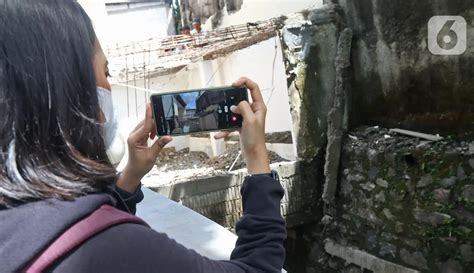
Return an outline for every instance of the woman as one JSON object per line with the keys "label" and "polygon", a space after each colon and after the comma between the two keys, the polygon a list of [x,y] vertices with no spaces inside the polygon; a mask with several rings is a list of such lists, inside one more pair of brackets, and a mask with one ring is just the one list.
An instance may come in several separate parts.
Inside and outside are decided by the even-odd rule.
{"label": "woman", "polygon": [[[147,146],[148,138],[155,138],[151,109],[147,107],[145,120],[128,136],[129,162],[121,174],[116,173],[107,155],[112,116],[107,111],[106,102],[110,103],[107,62],[94,33],[90,20],[75,0],[0,0],[0,224],[0,272],[15,272],[24,270],[60,236],[72,226],[106,204],[134,214],[136,205],[143,197],[140,188],[140,180],[152,167],[161,149],[171,141],[171,137],[160,138],[151,147]],[[279,209],[283,191],[279,183],[269,175],[270,170],[264,136],[266,110],[258,85],[243,77],[235,85],[248,85],[254,101],[251,105],[244,102],[233,108],[234,113],[243,114],[244,120],[241,137],[250,177],[246,179],[242,188],[244,215],[236,228],[238,240],[230,261],[212,261],[145,226],[129,223],[115,225],[98,234],[54,261],[47,271],[56,272],[280,272],[284,259],[285,224]],[[228,133],[220,133],[216,138],[223,138]]]}

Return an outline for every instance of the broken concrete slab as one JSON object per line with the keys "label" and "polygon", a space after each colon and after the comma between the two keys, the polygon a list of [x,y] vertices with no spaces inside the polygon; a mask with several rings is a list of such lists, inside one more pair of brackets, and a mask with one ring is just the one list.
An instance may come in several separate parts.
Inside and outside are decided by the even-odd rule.
{"label": "broken concrete slab", "polygon": [[327,119],[328,131],[328,142],[326,150],[326,159],[324,171],[325,177],[325,182],[323,194],[323,199],[328,205],[334,202],[337,185],[338,174],[342,144],[342,137],[344,130],[344,120],[349,82],[347,76],[349,72],[352,35],[352,29],[346,28],[341,33],[338,42],[338,47],[335,61],[336,73],[336,83],[334,93],[333,107],[329,112]]}
{"label": "broken concrete slab", "polygon": [[348,263],[354,264],[359,266],[362,268],[370,270],[376,273],[418,273],[421,271],[414,270],[382,259],[365,252],[354,247],[341,245],[331,240],[326,240],[325,245],[325,251],[331,255],[336,256],[344,260]]}

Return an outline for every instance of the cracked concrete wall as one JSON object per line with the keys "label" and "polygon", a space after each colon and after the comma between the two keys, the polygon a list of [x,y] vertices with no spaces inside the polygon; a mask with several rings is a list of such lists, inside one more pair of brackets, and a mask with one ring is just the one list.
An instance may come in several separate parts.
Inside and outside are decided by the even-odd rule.
{"label": "cracked concrete wall", "polygon": [[327,115],[333,106],[334,98],[334,89],[336,85],[336,72],[335,63],[339,31],[336,21],[335,11],[333,7],[327,7],[302,14],[297,18],[288,19],[282,33],[286,60],[290,102],[292,113],[295,139],[299,160],[310,161],[319,155],[324,154],[327,139],[326,135],[327,129]]}
{"label": "cracked concrete wall", "polygon": [[[417,1],[395,0],[391,1],[379,0],[339,0],[349,26],[354,32],[352,63],[353,67],[351,124],[355,125],[366,123],[388,127],[401,126],[411,129],[423,130],[430,133],[463,134],[466,127],[474,129],[474,79],[473,75],[474,67],[474,0],[427,0]],[[459,56],[438,56],[431,53],[427,47],[428,31],[428,21],[434,15],[456,15],[463,16],[467,22],[468,47],[465,53]]]}

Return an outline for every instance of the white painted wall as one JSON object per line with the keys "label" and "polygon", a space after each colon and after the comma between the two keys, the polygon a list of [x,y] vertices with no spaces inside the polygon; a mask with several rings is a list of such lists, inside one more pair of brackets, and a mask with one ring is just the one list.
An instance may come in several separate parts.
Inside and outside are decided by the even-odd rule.
{"label": "white painted wall", "polygon": [[[232,14],[225,14],[222,20],[222,24],[218,28],[258,21],[266,20],[283,15],[286,15],[304,10],[305,9],[311,9],[321,7],[323,4],[323,0],[244,0],[241,10]],[[209,19],[204,27],[207,29],[211,29],[211,24]]]}
{"label": "white painted wall", "polygon": [[154,37],[164,37],[169,35],[169,23],[168,17],[170,13],[170,9],[166,4],[158,3],[147,3],[147,5],[141,6],[131,6],[131,10],[114,11],[109,8],[107,19],[110,31],[106,35],[105,40],[109,43],[127,43],[145,40]]}
{"label": "white painted wall", "polygon": [[113,11],[113,8],[107,8],[104,0],[79,0],[80,3],[91,18],[99,40],[104,48],[108,46],[113,47],[118,43],[126,44],[149,39],[155,37],[164,37],[174,33],[174,24],[172,21],[172,13],[170,9],[166,4],[160,3],[145,3],[131,4],[131,10]]}

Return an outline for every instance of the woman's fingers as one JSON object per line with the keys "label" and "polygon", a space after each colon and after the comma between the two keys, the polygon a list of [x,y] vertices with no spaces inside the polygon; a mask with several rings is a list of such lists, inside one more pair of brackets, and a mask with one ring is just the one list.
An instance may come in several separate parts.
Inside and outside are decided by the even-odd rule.
{"label": "woman's fingers", "polygon": [[165,146],[172,141],[172,137],[168,136],[166,136],[159,138],[151,147],[152,151],[155,156],[156,157]]}
{"label": "woman's fingers", "polygon": [[245,85],[250,91],[253,102],[259,102],[264,103],[263,97],[259,87],[255,82],[245,77],[243,77],[241,78],[235,82],[233,84],[234,87],[239,87]]}
{"label": "woman's fingers", "polygon": [[150,136],[153,139],[156,133],[155,133],[153,117],[151,106],[152,105],[148,104],[147,103],[146,110],[145,120],[139,123],[135,129],[130,135],[129,138],[129,143],[130,141],[133,143],[141,141],[139,140],[148,139]]}
{"label": "woman's fingers", "polygon": [[143,134],[149,135],[152,131],[154,127],[153,116],[151,105],[150,103],[147,103],[146,108],[146,116],[143,129]]}
{"label": "woman's fingers", "polygon": [[233,106],[231,107],[231,111],[236,114],[242,115],[244,120],[244,122],[251,122],[254,120],[255,116],[255,115],[251,108],[250,104],[246,101],[241,101],[238,106]]}

